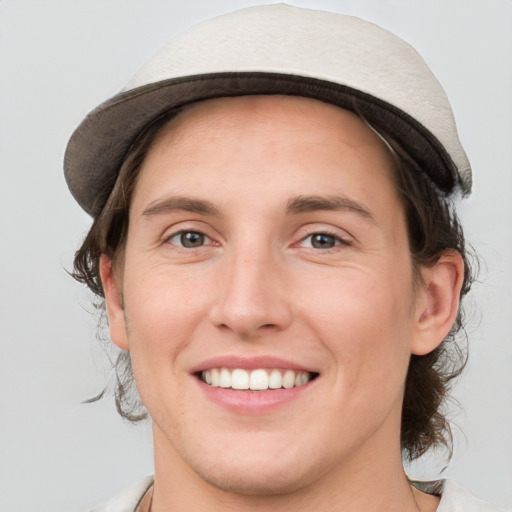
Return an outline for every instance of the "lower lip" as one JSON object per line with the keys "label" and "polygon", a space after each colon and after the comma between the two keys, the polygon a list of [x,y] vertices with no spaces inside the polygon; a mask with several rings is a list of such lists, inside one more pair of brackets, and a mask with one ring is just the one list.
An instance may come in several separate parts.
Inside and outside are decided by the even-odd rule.
{"label": "lower lip", "polygon": [[310,388],[316,379],[301,386],[285,389],[284,388],[264,391],[250,391],[234,390],[230,388],[213,387],[196,378],[202,391],[208,399],[228,410],[237,414],[252,415],[262,414],[270,412],[295,400]]}

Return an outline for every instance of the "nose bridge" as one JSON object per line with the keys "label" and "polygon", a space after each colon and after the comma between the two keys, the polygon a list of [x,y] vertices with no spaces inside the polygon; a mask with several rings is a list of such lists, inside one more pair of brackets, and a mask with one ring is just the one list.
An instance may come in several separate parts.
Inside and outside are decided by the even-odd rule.
{"label": "nose bridge", "polygon": [[282,286],[283,274],[281,269],[283,262],[269,245],[262,244],[246,243],[243,248],[234,249],[230,257],[226,259],[219,286],[218,302],[214,306],[214,322],[219,326],[224,326],[244,337],[256,336],[262,328],[273,328],[277,330],[283,329],[291,319],[291,310]]}

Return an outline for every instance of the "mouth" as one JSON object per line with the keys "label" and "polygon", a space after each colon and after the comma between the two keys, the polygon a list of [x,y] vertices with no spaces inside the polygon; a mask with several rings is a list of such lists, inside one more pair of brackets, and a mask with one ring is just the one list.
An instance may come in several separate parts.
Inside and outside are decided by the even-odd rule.
{"label": "mouth", "polygon": [[212,387],[217,387],[242,391],[263,391],[283,389],[289,389],[303,386],[318,377],[318,373],[311,372],[300,370],[289,370],[261,368],[250,370],[239,368],[230,369],[223,367],[204,370],[198,373],[200,380]]}

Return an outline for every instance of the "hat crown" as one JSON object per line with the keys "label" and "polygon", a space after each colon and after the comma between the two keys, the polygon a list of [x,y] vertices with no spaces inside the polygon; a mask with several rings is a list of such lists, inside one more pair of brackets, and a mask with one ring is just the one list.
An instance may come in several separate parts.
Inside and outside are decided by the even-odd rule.
{"label": "hat crown", "polygon": [[281,73],[314,78],[348,86],[381,99],[409,114],[430,130],[437,139],[451,147],[451,156],[459,171],[463,189],[469,190],[471,185],[470,165],[459,141],[452,109],[443,88],[423,59],[412,46],[394,34],[372,23],[353,16],[295,7],[283,4],[246,8],[201,22],[178,35],[153,56],[135,75],[125,87],[124,92],[175,77],[230,72],[258,72]]}
{"label": "hat crown", "polygon": [[127,152],[143,128],[171,109],[193,102],[215,97],[249,94],[289,94],[314,98],[355,111],[376,128],[386,133],[404,150],[444,193],[451,193],[457,183],[464,194],[471,190],[471,172],[468,160],[458,138],[454,116],[445,92],[423,59],[409,44],[385,29],[356,17],[277,4],[243,9],[202,22],[182,32],[153,56],[136,74],[121,92],[91,112],[73,134],[67,147],[64,166],[69,187],[77,200],[86,210],[94,215],[101,210]]}

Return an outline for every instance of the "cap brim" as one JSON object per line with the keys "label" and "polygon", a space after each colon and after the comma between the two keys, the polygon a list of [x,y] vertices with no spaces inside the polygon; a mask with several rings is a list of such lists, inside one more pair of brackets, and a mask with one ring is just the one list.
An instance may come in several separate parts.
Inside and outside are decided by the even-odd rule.
{"label": "cap brim", "polygon": [[86,212],[94,216],[102,209],[117,177],[118,172],[127,152],[140,133],[146,126],[166,112],[193,102],[220,97],[251,95],[293,95],[317,99],[357,113],[378,131],[384,133],[393,140],[423,169],[442,192],[449,193],[453,190],[458,180],[457,167],[441,143],[423,125],[407,114],[394,106],[359,90],[318,79],[287,74],[259,72],[230,72],[182,77],[159,82],[121,93],[102,104],[88,115],[72,135],[66,150],[64,165],[67,182],[73,195]]}

